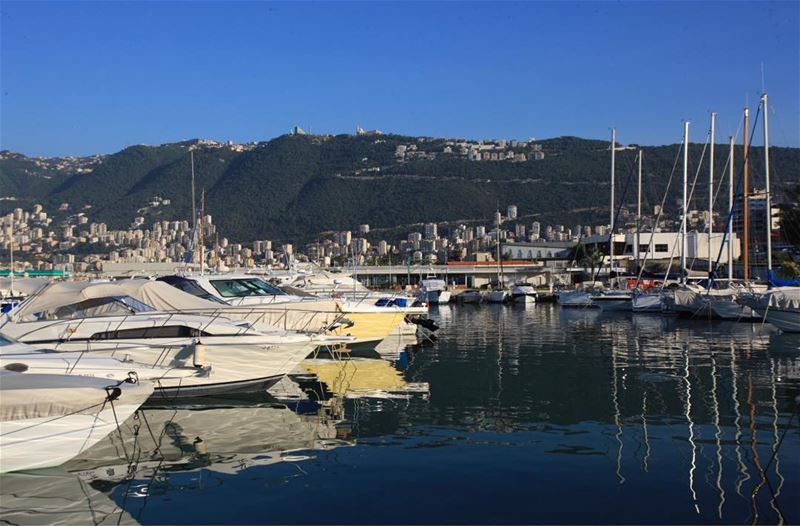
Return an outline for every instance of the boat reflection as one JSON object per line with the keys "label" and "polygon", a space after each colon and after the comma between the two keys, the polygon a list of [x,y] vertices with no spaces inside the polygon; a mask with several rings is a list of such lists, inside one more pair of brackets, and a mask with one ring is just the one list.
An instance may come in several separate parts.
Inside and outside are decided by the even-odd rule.
{"label": "boat reflection", "polygon": [[112,525],[139,524],[133,517],[105,494],[93,488],[91,484],[78,474],[68,473],[62,467],[31,472],[5,473],[0,486],[0,523],[7,524],[46,525],[73,525],[77,524]]}

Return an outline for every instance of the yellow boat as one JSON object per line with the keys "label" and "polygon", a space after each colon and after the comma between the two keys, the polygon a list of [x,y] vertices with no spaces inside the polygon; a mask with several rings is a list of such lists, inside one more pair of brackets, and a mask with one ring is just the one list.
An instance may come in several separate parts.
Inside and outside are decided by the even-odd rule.
{"label": "yellow boat", "polygon": [[355,305],[344,302],[341,306],[344,318],[352,322],[352,326],[344,324],[335,329],[332,333],[338,336],[351,336],[356,338],[355,346],[361,346],[376,345],[397,331],[405,321],[406,312],[398,308],[377,307],[369,305]]}

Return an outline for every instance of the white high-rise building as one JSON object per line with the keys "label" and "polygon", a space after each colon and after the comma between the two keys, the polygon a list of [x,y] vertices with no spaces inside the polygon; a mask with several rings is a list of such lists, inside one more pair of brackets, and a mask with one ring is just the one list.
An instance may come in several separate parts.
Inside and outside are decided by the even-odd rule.
{"label": "white high-rise building", "polygon": [[531,227],[531,231],[530,233],[531,239],[540,239],[541,237],[541,223],[537,221],[532,223]]}
{"label": "white high-rise building", "polygon": [[425,239],[430,240],[436,239],[438,236],[438,227],[436,223],[428,223],[424,225],[424,231]]}

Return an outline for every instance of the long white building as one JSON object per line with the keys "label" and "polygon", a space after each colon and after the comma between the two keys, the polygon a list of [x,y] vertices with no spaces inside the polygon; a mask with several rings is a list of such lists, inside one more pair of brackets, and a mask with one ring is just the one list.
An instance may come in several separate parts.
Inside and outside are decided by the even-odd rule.
{"label": "long white building", "polygon": [[[639,233],[637,244],[637,234],[614,234],[614,249],[615,259],[630,259],[665,260],[673,257],[677,260],[680,256],[680,244],[681,236],[679,232]],[[729,234],[726,238],[724,233],[713,233],[711,237],[711,250],[710,259],[726,265],[728,261],[727,242],[732,244],[733,259],[737,260],[740,256],[741,251],[739,238],[735,233]],[[708,233],[696,232],[688,232],[685,241],[686,259],[691,260],[697,259],[704,260],[709,260]],[[608,254],[609,240],[608,236],[595,235],[587,237],[584,242],[590,251],[595,247],[605,254]]]}

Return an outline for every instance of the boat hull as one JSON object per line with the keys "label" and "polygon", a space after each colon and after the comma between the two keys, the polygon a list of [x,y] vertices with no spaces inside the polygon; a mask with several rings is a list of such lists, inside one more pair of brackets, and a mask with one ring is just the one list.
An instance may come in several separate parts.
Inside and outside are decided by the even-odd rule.
{"label": "boat hull", "polygon": [[289,373],[316,348],[317,344],[312,342],[267,346],[245,345],[203,345],[201,349],[189,347],[145,347],[110,350],[105,347],[92,348],[93,342],[76,342],[59,345],[58,350],[67,351],[87,351],[91,356],[108,357],[159,367],[197,367],[197,374],[189,377],[166,377],[156,380],[156,392],[172,398],[181,398],[220,394],[229,392],[256,391],[273,384]]}
{"label": "boat hull", "polygon": [[630,297],[626,298],[600,299],[603,297],[595,297],[591,301],[603,311],[632,311],[632,300]]}
{"label": "boat hull", "polygon": [[800,311],[794,310],[783,310],[771,307],[766,310],[766,321],[785,332],[800,333]]}
{"label": "boat hull", "polygon": [[583,292],[569,291],[571,292],[562,292],[557,294],[558,302],[562,307],[575,308],[579,308],[596,307],[597,305],[592,302],[592,298],[589,293]]}
{"label": "boat hull", "polygon": [[[58,397],[48,404],[28,405],[25,409],[17,410],[17,415],[9,416],[3,411],[4,417],[0,434],[0,473],[58,466],[78,455],[117,429],[119,425],[136,411],[153,393],[153,385],[109,384],[119,389],[118,399],[107,401],[108,393],[103,389],[96,387],[97,395],[81,410],[71,408],[66,404],[76,404],[76,399],[65,400],[64,408],[57,407]],[[33,375],[20,374],[18,382],[38,377],[55,377],[59,375]],[[24,396],[34,397],[25,391],[38,391],[47,393],[47,389],[20,389]],[[9,403],[10,392],[4,390],[4,404]],[[37,416],[31,418],[21,418],[19,412]],[[101,383],[100,379],[90,379]]]}
{"label": "boat hull", "polygon": [[739,304],[731,300],[723,299],[713,299],[709,301],[709,306],[714,316],[723,320],[736,321],[751,321],[760,319],[754,310],[747,306]]}
{"label": "boat hull", "polygon": [[647,294],[645,295],[635,296],[632,301],[632,311],[636,313],[661,313],[663,309],[663,303],[660,295],[654,294]]}
{"label": "boat hull", "polygon": [[506,291],[491,291],[486,297],[486,302],[491,303],[504,303],[508,301],[509,296]]}

